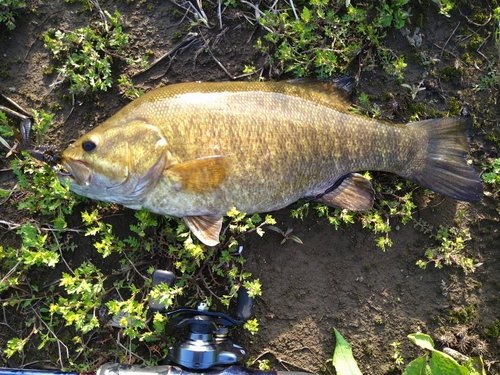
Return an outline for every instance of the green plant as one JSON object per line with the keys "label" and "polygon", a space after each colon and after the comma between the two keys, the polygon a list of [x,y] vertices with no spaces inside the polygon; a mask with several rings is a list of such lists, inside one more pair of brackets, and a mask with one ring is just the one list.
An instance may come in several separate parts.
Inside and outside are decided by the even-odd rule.
{"label": "green plant", "polygon": [[498,338],[500,335],[500,320],[496,319],[490,326],[486,328],[486,330],[485,334],[489,337],[494,338]]}
{"label": "green plant", "polygon": [[382,64],[385,71],[389,74],[395,77],[400,82],[403,80],[404,76],[403,72],[407,65],[405,56],[399,56],[395,55],[393,51],[385,48],[381,48],[380,53]]}
{"label": "green plant", "polygon": [[[383,235],[375,238],[375,242],[378,247],[385,251],[387,247],[392,246],[392,241],[389,236],[391,230],[390,219],[391,217],[400,219],[402,224],[406,224],[412,220],[413,214],[416,206],[413,200],[412,193],[408,191],[414,185],[408,181],[397,180],[393,183],[381,184],[378,180],[374,179],[370,173],[366,172],[364,176],[373,182],[375,190],[379,193],[382,198],[386,198],[377,203],[375,208],[369,211],[359,212],[355,212],[347,210],[333,209],[322,204],[316,204],[312,207],[318,217],[326,219],[337,230],[343,224],[348,225],[356,222],[360,222],[364,228],[371,230],[375,234],[381,234]],[[302,219],[308,215],[311,204],[309,201],[291,210],[291,217]]]}
{"label": "green plant", "polygon": [[1,110],[0,112],[0,142],[4,147],[10,151],[12,151],[12,149],[8,142],[7,142],[6,138],[14,136],[14,132],[12,127],[9,125],[9,121],[6,115]]}
{"label": "green plant", "polygon": [[142,89],[136,89],[133,84],[126,76],[122,74],[118,79],[118,84],[124,96],[130,99],[135,99],[139,97],[145,93]]}
{"label": "green plant", "polygon": [[467,358],[467,362],[461,366],[454,358],[447,354],[434,348],[434,343],[431,337],[425,334],[420,333],[408,334],[408,338],[416,345],[429,352],[429,353],[410,362],[403,372],[404,375],[431,374],[454,375],[460,374],[467,375],[480,375],[485,374],[484,367],[480,358],[478,360]]}
{"label": "green plant", "polygon": [[404,26],[407,19],[410,15],[410,9],[406,9],[402,8],[410,1],[408,0],[394,0],[396,1],[391,1],[390,5],[384,2],[381,2],[381,6],[377,8],[380,14],[381,24],[384,27],[388,27],[392,25],[398,29],[400,29]]}
{"label": "green plant", "polygon": [[421,80],[418,85],[412,85],[404,83],[400,85],[406,88],[411,91],[412,100],[415,100],[416,96],[417,96],[418,92],[426,90],[425,86],[424,88],[423,86],[424,80]]}
{"label": "green plant", "polygon": [[[54,217],[51,221],[55,229],[63,230],[66,226],[65,216],[71,214],[73,207],[80,201],[69,191],[69,187],[61,185],[54,170],[48,165],[32,158],[23,150],[22,155],[25,159],[13,159],[11,163],[13,171],[16,175],[19,188],[23,190],[25,194],[23,200],[18,205],[18,209],[23,210],[27,210],[31,213],[35,213],[39,212],[45,215],[53,215]],[[46,132],[51,125],[53,114],[49,114],[42,110],[40,112],[33,110],[32,112],[34,123],[32,127],[32,131],[36,136],[38,143],[42,141]]]}
{"label": "green plant", "polygon": [[439,8],[439,13],[447,17],[451,17],[450,16],[449,12],[454,9],[456,5],[454,0],[432,0]]}
{"label": "green plant", "polygon": [[380,118],[380,107],[376,104],[372,104],[369,97],[366,93],[362,92],[359,97],[359,105],[350,107],[351,112],[358,114],[366,115],[375,118]]}
{"label": "green plant", "polygon": [[[429,335],[421,333],[413,333],[407,336],[413,343],[423,349],[428,353],[411,361],[404,369],[402,375],[419,375],[423,374],[434,375],[485,375],[484,365],[481,357],[470,358],[465,356],[460,356],[465,361],[461,364],[451,356],[434,348],[434,343],[432,339]],[[335,328],[336,341],[337,339],[333,360],[337,375],[360,375],[361,373],[353,356],[351,347],[342,337]],[[393,357],[397,368],[401,368],[403,364],[403,359],[399,350],[400,342],[393,342],[394,353]]]}
{"label": "green plant", "polygon": [[19,186],[26,194],[23,200],[19,203],[18,208],[27,210],[31,213],[40,212],[46,215],[56,215],[51,221],[56,229],[63,229],[67,226],[65,216],[71,213],[73,208],[80,201],[69,191],[69,187],[61,185],[55,174],[54,170],[47,165],[32,159],[23,152],[26,159],[16,159],[12,161],[13,170],[18,179]]}
{"label": "green plant", "polygon": [[393,353],[392,357],[394,361],[395,365],[396,368],[400,369],[404,364],[404,360],[402,356],[401,355],[399,347],[400,347],[400,342],[395,341],[391,343],[391,345],[393,348]]}
{"label": "green plant", "polygon": [[93,91],[100,90],[106,91],[113,83],[111,72],[112,57],[121,57],[132,63],[130,59],[122,52],[128,41],[128,34],[123,33],[119,13],[115,11],[114,16],[105,11],[105,16],[109,19],[110,25],[106,22],[100,22],[94,27],[88,26],[67,33],[52,29],[44,34],[44,44],[52,53],[55,59],[62,63],[62,67],[56,68],[59,74],[58,83],[70,81],[70,93],[85,93],[89,88]]}
{"label": "green plant", "polygon": [[471,238],[468,228],[451,227],[446,225],[440,225],[436,233],[432,237],[437,241],[438,246],[426,250],[425,255],[428,261],[418,260],[416,264],[421,268],[425,269],[429,263],[433,262],[437,268],[442,268],[443,264],[448,265],[459,265],[464,271],[467,274],[475,271],[476,266],[474,263],[473,259],[466,257],[462,252],[465,247],[465,242],[470,240]]}
{"label": "green plant", "polygon": [[317,204],[314,208],[318,217],[327,219],[329,223],[335,227],[335,229],[338,229],[342,223],[347,224],[351,224],[355,222],[355,213],[346,209],[342,210],[338,209],[333,209],[332,213],[330,207],[321,204]]}
{"label": "green plant", "polygon": [[[482,175],[482,177],[485,182],[494,186],[500,186],[500,157],[489,162]],[[497,190],[497,192],[495,194],[499,192]]]}
{"label": "green plant", "polygon": [[303,244],[302,240],[296,236],[291,234],[293,231],[292,227],[286,230],[288,231],[283,231],[283,230],[273,225],[271,225],[267,227],[267,228],[276,232],[280,234],[284,237],[281,242],[281,244],[284,244],[287,240],[291,240],[297,243],[302,244]]}
{"label": "green plant", "polygon": [[349,1],[339,0],[331,2],[323,0],[311,0],[304,3],[301,9],[282,6],[286,3],[274,3],[273,7],[265,10],[259,20],[260,24],[268,31],[264,38],[258,40],[256,47],[264,51],[268,51],[265,40],[277,47],[272,59],[278,60],[286,72],[292,72],[299,77],[308,75],[314,71],[318,77],[326,77],[346,70],[356,56],[366,53],[364,68],[369,69],[374,66],[371,56],[381,56],[383,65],[393,74],[399,74],[405,62],[382,45],[389,27],[402,28],[410,15],[410,10],[407,6],[408,0],[387,1],[383,0],[375,2],[353,4]]}
{"label": "green plant", "polygon": [[356,361],[353,356],[351,346],[334,327],[336,342],[332,363],[335,368],[338,375],[361,375],[361,372],[358,366]]}
{"label": "green plant", "polygon": [[[255,318],[247,320],[244,324],[243,327],[247,330],[253,335],[255,335],[258,331],[259,324],[257,319]],[[259,368],[262,369],[260,366],[259,364]],[[269,368],[270,367],[266,368],[269,369]]]}
{"label": "green plant", "polygon": [[[113,349],[103,355],[117,355],[115,360],[122,362],[153,346],[161,351],[166,351],[168,342],[164,330],[167,318],[159,313],[153,316],[152,325],[148,324],[148,302],[150,298],[161,301],[168,310],[179,304],[178,299],[182,299],[182,305],[193,306],[201,301],[216,309],[229,305],[241,286],[245,287],[252,298],[261,294],[261,285],[258,279],[252,280],[250,274],[242,269],[245,260],[240,253],[237,239],[254,230],[263,235],[262,227],[268,223],[276,224],[270,216],[264,221],[257,216],[249,218],[235,210],[230,211],[230,222],[225,245],[218,248],[207,248],[195,241],[182,220],[158,216],[143,210],[135,212],[136,222],[129,225],[130,234],[125,238],[118,236],[113,225],[107,222],[97,208],[90,212],[82,211],[82,220],[86,228],[84,234],[91,237],[96,252],[93,261],[87,260],[72,266],[65,259],[67,251],[74,253],[75,247],[67,237],[69,229],[48,230],[38,224],[27,223],[18,227],[17,234],[22,238],[23,244],[18,250],[10,246],[0,248],[0,258],[4,277],[1,284],[4,305],[23,310],[31,309],[36,300],[44,306],[38,312],[42,326],[24,336],[14,338],[9,342],[8,356],[21,354],[27,342],[37,337],[40,341],[39,349],[55,345],[60,348],[65,342],[72,341],[72,349],[59,350],[58,362],[64,367],[68,362],[72,368],[87,369],[88,364],[76,362],[73,356],[80,352],[92,353],[99,349],[90,345],[83,339],[83,335],[91,334],[105,325],[120,326],[123,345],[119,341],[112,343]],[[168,256],[177,276],[175,284],[171,287],[161,284],[151,288],[150,276],[154,268],[152,259],[158,258]],[[49,290],[44,286],[31,283],[27,290],[27,271],[34,268],[42,270],[47,267],[53,268],[55,273]],[[115,259],[116,266],[105,272],[100,264],[105,257]],[[243,326],[254,335],[258,329],[258,320],[250,319]],[[62,338],[58,333],[65,326],[73,332],[71,337]],[[217,292],[218,287],[223,283],[229,287],[223,293]],[[155,365],[156,359],[143,359],[143,363]]]}
{"label": "green plant", "polygon": [[[496,6],[492,11],[491,16],[493,29],[490,35],[492,35],[497,50],[497,54],[496,59],[487,62],[485,66],[487,74],[483,75],[480,82],[479,87],[483,89],[489,89],[500,86],[500,73],[498,69],[498,61],[500,61],[500,6]],[[479,39],[479,35],[474,34],[476,45],[479,43],[481,45],[482,41]]]}
{"label": "green plant", "polygon": [[19,10],[26,8],[26,2],[19,0],[2,0],[0,3],[0,24],[4,23],[9,30],[12,30],[16,28],[15,21],[15,17],[17,17]]}
{"label": "green plant", "polygon": [[97,310],[101,303],[102,296],[104,295],[104,276],[100,270],[93,264],[89,262],[84,262],[77,269],[72,269],[70,273],[63,272],[59,285],[65,290],[64,294],[60,296],[56,302],[51,303],[49,310],[51,315],[57,314],[62,316],[66,320],[65,326],[73,326],[84,334],[99,326],[99,323]]}
{"label": "green plant", "polygon": [[497,6],[497,7],[493,9],[492,18],[493,16],[494,24],[494,40],[497,46],[499,45],[500,41],[500,6]]}

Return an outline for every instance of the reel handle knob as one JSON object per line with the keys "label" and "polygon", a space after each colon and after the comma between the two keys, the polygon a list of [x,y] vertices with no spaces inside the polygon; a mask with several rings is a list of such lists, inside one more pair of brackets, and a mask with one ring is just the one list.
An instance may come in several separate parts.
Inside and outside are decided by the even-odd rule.
{"label": "reel handle knob", "polygon": [[237,319],[244,322],[248,320],[252,316],[253,310],[253,305],[254,299],[248,295],[248,290],[243,286],[241,286],[238,291],[237,303],[236,310],[236,315]]}

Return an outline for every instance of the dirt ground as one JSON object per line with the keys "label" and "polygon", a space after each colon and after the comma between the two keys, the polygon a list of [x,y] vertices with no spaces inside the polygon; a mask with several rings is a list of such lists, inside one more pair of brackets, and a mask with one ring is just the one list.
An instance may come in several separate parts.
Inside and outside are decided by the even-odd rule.
{"label": "dirt ground", "polygon": [[[288,208],[274,214],[282,228],[292,228],[303,244],[290,241],[280,245],[282,236],[269,230],[264,237],[250,236],[243,251],[247,260],[246,269],[261,280],[264,294],[256,300],[254,312],[260,323],[259,334],[252,336],[240,329],[233,333],[233,338],[247,348],[250,356],[271,360],[272,368],[334,374],[333,368],[329,362],[335,345],[333,326],[350,342],[363,374],[400,373],[395,367],[393,342],[401,342],[399,349],[406,363],[421,353],[405,336],[420,331],[430,334],[435,340],[440,327],[453,332],[466,325],[470,335],[477,334],[489,344],[484,354],[489,374],[500,374],[500,340],[485,334],[500,316],[500,217],[496,209],[499,204],[487,196],[478,204],[461,203],[437,195],[430,201],[417,192],[419,206],[414,216],[433,225],[455,225],[458,220],[471,230],[472,240],[467,243],[465,253],[480,264],[475,272],[466,276],[462,270],[453,267],[420,269],[415,264],[434,243],[432,239],[412,224],[403,225],[393,218],[392,246],[384,253],[374,244],[375,235],[357,223],[335,229],[325,221],[311,215],[303,221],[291,218]],[[27,108],[46,108],[56,102],[62,103],[48,137],[55,145],[63,147],[110,116],[129,102],[116,87],[89,97],[79,97],[72,113],[72,103],[57,100],[62,90],[49,88],[55,77],[44,75],[42,70],[53,63],[40,37],[51,27],[65,31],[85,26],[93,16],[82,11],[81,3],[31,2],[34,12],[24,12],[13,32],[0,31],[0,90]],[[263,30],[234,15],[223,17],[223,33],[219,28],[215,12],[206,10],[214,27],[200,31],[203,37],[210,39],[211,56],[198,41],[178,53],[174,60],[164,59],[149,71],[133,78],[134,85],[148,91],[162,84],[190,81],[228,80],[241,74],[246,64],[264,68],[264,77],[269,75],[265,57],[253,47]],[[415,103],[423,103],[444,112],[453,98],[469,104],[471,113],[484,128],[471,139],[471,153],[477,170],[488,157],[495,156],[494,145],[485,141],[485,134],[497,130],[498,122],[484,119],[499,118],[498,89],[478,90],[478,84],[485,70],[470,63],[467,76],[446,80],[428,77],[425,82],[426,90],[416,96]],[[179,42],[174,33],[184,32],[186,22],[172,16],[175,5],[161,0],[129,2],[100,1],[101,7],[111,12],[117,9],[121,14],[125,32],[130,33],[129,51],[134,57],[153,51],[153,60],[163,55]],[[431,1],[412,1],[412,14],[423,14],[421,51],[441,59],[443,66],[461,54],[458,25],[480,31],[466,19],[474,10],[474,6],[454,12],[450,18],[438,15]],[[368,93],[386,114],[397,100],[396,121],[407,122],[407,107],[413,102],[407,89],[397,84],[393,78],[378,68],[361,72],[358,60],[352,67],[353,74],[361,73],[356,92]],[[398,30],[389,33],[386,43],[398,54],[409,56],[404,81],[418,85],[424,68],[411,59],[416,50]],[[0,216],[3,220],[19,222],[29,219],[25,214],[2,211],[4,207],[0,206]],[[494,44],[490,37],[480,52],[494,57]],[[469,316],[453,324],[448,317],[459,316],[461,311],[470,311]],[[130,68],[119,62],[115,70],[116,76]],[[386,97],[387,92],[395,93],[394,100]],[[132,211],[124,210],[127,215],[133,215]],[[469,347],[464,354],[472,354]]]}

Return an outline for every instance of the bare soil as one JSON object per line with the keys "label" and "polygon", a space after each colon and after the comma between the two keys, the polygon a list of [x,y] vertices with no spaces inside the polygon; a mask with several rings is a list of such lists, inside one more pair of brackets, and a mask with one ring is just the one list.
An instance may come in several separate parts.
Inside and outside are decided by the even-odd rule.
{"label": "bare soil", "polygon": [[[478,204],[460,203],[438,195],[429,200],[420,190],[415,193],[419,206],[414,216],[434,226],[459,224],[470,228],[473,239],[466,244],[466,254],[481,264],[473,274],[465,275],[461,269],[454,267],[420,269],[415,264],[435,242],[412,224],[402,225],[397,218],[391,219],[393,246],[383,253],[374,243],[374,234],[357,223],[335,229],[325,221],[312,215],[302,221],[291,218],[288,208],[274,214],[281,228],[292,228],[303,244],[287,241],[281,245],[282,236],[268,230],[264,237],[249,236],[243,252],[248,261],[245,266],[263,284],[263,295],[257,299],[254,312],[260,323],[259,333],[253,336],[240,329],[233,331],[234,339],[245,346],[251,357],[271,360],[272,368],[334,374],[334,370],[330,362],[335,344],[333,327],[337,328],[351,344],[364,374],[401,373],[396,369],[391,342],[400,342],[400,352],[406,364],[421,353],[405,336],[418,331],[428,333],[436,339],[440,328],[455,332],[465,325],[470,335],[478,335],[489,344],[484,354],[489,374],[500,374],[500,342],[498,337],[487,336],[486,332],[500,317],[500,226],[497,201],[487,196]],[[55,103],[61,103],[48,137],[55,145],[63,147],[110,116],[129,102],[116,86],[108,91],[77,98],[74,107],[70,100],[60,100],[67,87],[50,88],[56,75],[43,75],[44,69],[54,63],[40,37],[50,28],[69,30],[87,25],[96,15],[83,12],[80,3],[32,1],[32,12],[23,12],[14,31],[0,30],[0,91],[27,108],[48,108]],[[360,76],[357,91],[369,94],[385,116],[392,115],[395,121],[407,122],[409,106],[423,104],[440,112],[447,112],[452,97],[462,104],[468,103],[473,117],[484,128],[472,135],[471,152],[476,168],[496,154],[495,144],[488,142],[486,135],[498,132],[498,88],[478,90],[480,79],[486,75],[486,67],[464,64],[464,74],[446,80],[438,74],[425,78],[424,90],[413,101],[408,91],[380,68],[365,70],[361,66],[370,64],[370,57],[364,50],[352,65],[352,73]],[[239,15],[228,10],[224,14],[222,31],[218,25],[216,13],[206,5],[212,27],[191,30],[199,33],[196,41],[178,52],[173,59],[165,58],[148,71],[133,78],[134,85],[147,91],[173,82],[227,80],[241,74],[246,64],[264,68],[264,77],[280,78],[274,69],[266,65],[267,58],[253,47],[264,31],[257,26],[251,26]],[[396,54],[408,56],[404,82],[418,84],[425,68],[412,57],[419,51],[439,60],[435,69],[437,73],[454,64],[461,64],[463,30],[485,31],[467,20],[478,7],[485,7],[482,1],[472,1],[466,9],[454,12],[450,18],[439,16],[431,1],[412,1],[412,14],[422,14],[422,45],[416,50],[397,29],[389,33],[386,43]],[[111,12],[117,9],[121,14],[125,32],[130,34],[129,53],[137,57],[151,50],[154,54],[150,61],[158,59],[183,39],[174,37],[179,33],[185,37],[187,20],[174,16],[174,4],[159,0],[130,2],[100,1],[101,7]],[[30,221],[30,215],[0,205],[0,218],[10,222]],[[497,51],[490,37],[479,52],[492,59]],[[118,60],[114,69],[115,75],[135,69]],[[80,249],[91,248],[89,238],[75,235],[74,242],[81,241]],[[5,325],[0,325],[2,344],[13,335]],[[120,213],[133,217],[133,211],[122,209]],[[4,362],[5,366],[20,366],[20,363]],[[0,227],[0,239],[8,229]],[[85,260],[85,253],[74,256]],[[472,354],[470,346],[464,354]],[[207,41],[212,54],[205,47]]]}

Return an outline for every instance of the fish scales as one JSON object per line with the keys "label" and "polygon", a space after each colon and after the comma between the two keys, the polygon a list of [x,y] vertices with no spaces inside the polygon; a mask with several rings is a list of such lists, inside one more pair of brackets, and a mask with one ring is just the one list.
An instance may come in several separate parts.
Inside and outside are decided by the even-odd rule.
{"label": "fish scales", "polygon": [[[346,99],[336,90],[326,83],[246,82],[178,84],[155,90],[134,101],[105,122],[84,136],[63,152],[63,164],[72,180],[69,188],[91,198],[119,203],[135,209],[143,207],[153,212],[183,217],[195,234],[206,244],[217,244],[222,216],[233,207],[247,213],[272,211],[286,206],[301,198],[310,198],[336,207],[364,210],[373,204],[373,191],[369,182],[354,172],[368,170],[381,170],[395,173],[454,198],[471,201],[480,199],[482,188],[477,175],[464,159],[467,145],[464,134],[466,123],[460,119],[436,119],[405,125],[394,125],[347,113]],[[460,182],[453,177],[458,173],[462,175]]]}
{"label": "fish scales", "polygon": [[[285,206],[309,192],[326,190],[338,178],[351,171],[354,166],[361,169],[373,169],[382,163],[389,164],[389,155],[396,166],[409,159],[402,153],[393,152],[404,147],[410,151],[414,147],[404,145],[401,135],[390,137],[389,132],[401,133],[404,129],[394,128],[366,128],[365,124],[349,120],[353,116],[341,116],[340,122],[336,111],[326,116],[324,109],[300,98],[280,95],[266,95],[266,100],[261,100],[261,92],[233,94],[225,112],[208,113],[215,103],[211,102],[205,107],[194,101],[191,105],[184,105],[182,109],[175,106],[154,110],[160,117],[146,117],[148,123],[159,123],[161,118],[170,117],[175,113],[180,120],[176,125],[176,132],[171,128],[163,133],[171,135],[166,144],[172,145],[172,153],[179,156],[180,162],[215,155],[222,155],[230,159],[231,172],[220,188],[226,193],[222,195],[210,191],[203,194],[187,192],[181,210],[191,203],[195,212],[188,212],[189,216],[200,214],[200,203],[216,201],[220,207],[217,213],[222,215],[234,206],[244,212],[271,210]],[[153,190],[151,206],[174,207],[172,200],[179,200],[173,193],[161,194],[169,188],[159,182],[157,195]],[[377,158],[362,152],[354,153],[350,151],[365,147],[369,153],[371,145],[376,138],[385,149]],[[331,131],[331,125],[336,119],[340,124],[339,131]],[[293,116],[283,118],[281,114],[292,112]],[[214,212],[211,205],[202,214]],[[289,150],[286,154],[277,155],[279,150]],[[201,119],[199,115],[206,110],[208,114]],[[380,137],[385,137],[387,141],[381,142]],[[409,144],[416,140],[408,138]]]}

